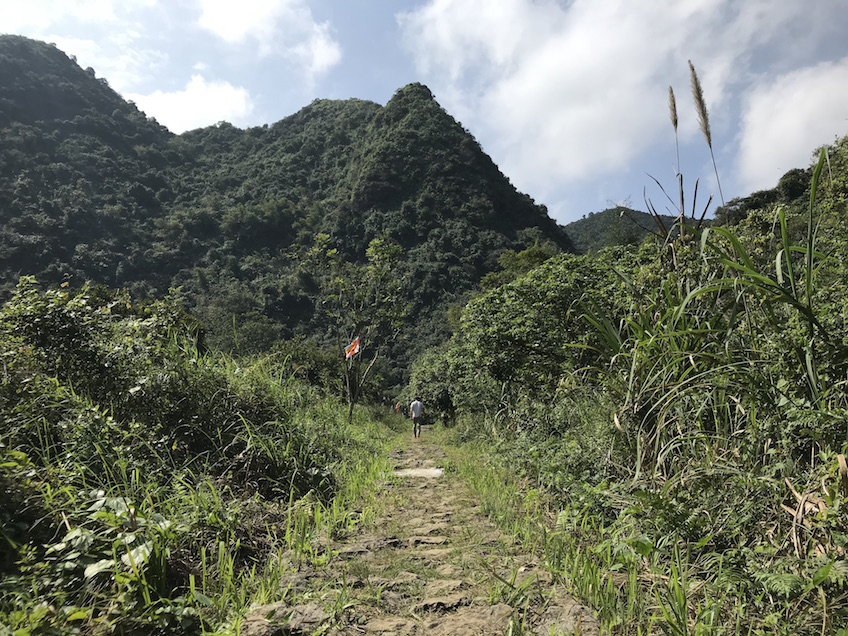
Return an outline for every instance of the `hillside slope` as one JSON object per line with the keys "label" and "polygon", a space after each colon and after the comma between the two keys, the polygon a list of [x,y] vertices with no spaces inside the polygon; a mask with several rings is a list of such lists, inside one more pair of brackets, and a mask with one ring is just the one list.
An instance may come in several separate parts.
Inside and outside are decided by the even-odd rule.
{"label": "hillside slope", "polygon": [[[650,214],[619,206],[586,215],[581,219],[567,224],[565,228],[577,252],[582,253],[594,252],[608,246],[638,244],[648,236],[659,231],[655,222]],[[669,215],[662,215],[661,219],[667,229],[671,229],[677,219]]]}
{"label": "hillside slope", "polygon": [[439,106],[428,89],[416,83],[400,89],[385,106],[361,100],[318,100],[276,124],[242,130],[225,123],[175,136],[126,102],[90,69],[84,70],[54,46],[16,36],[0,36],[0,130],[5,142],[0,152],[0,287],[5,296],[21,274],[34,274],[43,285],[95,283],[127,288],[140,298],[163,294],[176,285],[212,331],[212,342],[227,348],[234,321],[258,337],[254,347],[246,336],[244,348],[262,348],[275,339],[298,333],[314,336],[314,292],[297,274],[297,256],[323,231],[346,258],[362,262],[367,244],[381,235],[403,247],[400,275],[405,279],[405,301],[415,313],[427,309],[433,320],[417,320],[410,342],[432,343],[447,335],[444,308],[463,299],[485,274],[496,268],[499,253],[547,239],[566,251],[574,249],[565,231],[526,195],[518,193],[469,133]]}

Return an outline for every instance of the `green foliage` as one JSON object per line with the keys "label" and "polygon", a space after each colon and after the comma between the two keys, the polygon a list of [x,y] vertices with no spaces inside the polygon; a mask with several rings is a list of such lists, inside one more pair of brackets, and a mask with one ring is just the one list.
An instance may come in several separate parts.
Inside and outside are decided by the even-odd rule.
{"label": "green foliage", "polygon": [[[331,445],[319,451],[319,441],[304,429],[279,430],[278,418],[292,410],[263,373],[262,362],[246,367],[224,364],[215,356],[198,352],[199,327],[170,300],[143,306],[132,305],[124,294],[113,294],[107,290],[39,293],[31,279],[22,281],[16,294],[3,311],[2,331],[7,353],[7,379],[3,394],[9,417],[8,438],[13,445],[45,463],[55,455],[86,453],[83,462],[93,477],[111,469],[105,448],[123,449],[129,459],[150,471],[168,470],[162,459],[194,469],[205,468],[215,474],[267,494],[284,484],[306,490],[316,486],[312,470],[336,459]],[[282,442],[264,448],[254,446],[254,436],[260,433]],[[53,395],[53,406],[43,395]]]}
{"label": "green foliage", "polygon": [[[633,256],[624,250],[606,252],[599,257],[606,266],[599,266],[589,258],[569,255],[558,256],[510,284],[472,300],[467,306],[462,318],[462,329],[481,366],[497,381],[514,383],[522,388],[545,394],[556,390],[564,364],[576,369],[583,364],[583,352],[598,345],[591,328],[583,318],[586,302],[600,303],[604,310],[611,312],[620,285],[613,265],[622,265]],[[561,333],[569,333],[567,340],[562,338]]]}
{"label": "green foliage", "polygon": [[358,413],[351,426],[344,405],[303,380],[323,378],[321,353],[302,341],[290,343],[273,356],[235,360],[202,351],[202,329],[172,298],[150,303],[134,304],[126,293],[99,288],[39,292],[33,279],[22,279],[13,297],[0,312],[0,416],[5,423],[0,440],[0,572],[0,623],[32,633],[76,633],[77,627],[97,633],[199,633],[227,626],[256,599],[277,593],[290,562],[315,557],[312,539],[318,525],[330,532],[345,531],[347,506],[352,505],[373,462],[378,432]]}
{"label": "green foliage", "polygon": [[[349,417],[352,418],[354,405],[361,399],[366,382],[382,351],[386,351],[402,327],[406,309],[402,302],[402,282],[398,277],[396,271],[401,253],[400,247],[384,236],[373,239],[366,250],[367,263],[362,265],[342,259],[337,248],[329,247],[330,236],[319,233],[312,248],[308,250],[302,261],[302,271],[320,287],[322,300],[320,312],[326,321],[328,331],[335,342],[340,362],[346,345],[359,338],[359,351],[342,364],[345,391],[350,407]],[[366,357],[371,358],[370,362],[362,363]]]}
{"label": "green foliage", "polygon": [[[748,216],[751,211],[763,209],[772,206],[780,200],[780,191],[776,189],[755,192],[747,196],[733,199],[716,209],[715,216],[715,222],[720,225],[732,226],[737,224]],[[795,191],[790,186],[789,191]]]}
{"label": "green foliage", "polygon": [[502,253],[498,259],[499,271],[488,273],[480,282],[480,288],[485,291],[492,289],[512,281],[537,267],[560,251],[555,244],[548,242],[541,244],[537,243],[521,251],[508,250]]}
{"label": "green foliage", "polygon": [[[561,518],[578,517],[582,545],[569,547],[564,556],[545,538],[547,559],[570,564],[564,571],[611,622],[632,620],[631,629],[658,621],[668,633],[706,633],[723,628],[735,633],[829,633],[848,616],[843,592],[846,518],[837,457],[846,450],[848,350],[844,336],[846,285],[846,139],[824,150],[812,170],[806,203],[750,210],[735,227],[685,228],[679,238],[585,256],[558,256],[511,282],[470,301],[447,350],[421,359],[412,369],[417,393],[432,385],[432,400],[444,392],[455,409],[460,438],[489,438],[490,454],[532,488],[543,487]],[[630,600],[598,593],[622,571],[629,571],[625,597],[655,597],[658,614],[632,615]],[[608,604],[619,604],[621,614],[606,614]],[[630,558],[636,548],[645,561]]]}
{"label": "green foliage", "polygon": [[[580,219],[567,224],[564,229],[571,238],[578,253],[596,252],[606,247],[637,245],[647,237],[658,232],[655,222],[650,214],[631,209],[623,205],[597,212],[592,212]],[[662,215],[662,220],[669,229],[676,219],[672,216]]]}
{"label": "green foliage", "polygon": [[445,355],[436,351],[429,351],[418,357],[412,370],[410,379],[403,402],[410,402],[419,396],[426,406],[428,416],[440,420],[444,423],[449,425],[453,423],[456,413],[455,397],[457,393],[456,388],[452,384],[452,379],[457,375],[451,367],[451,360]]}
{"label": "green foliage", "polygon": [[715,224],[733,226],[744,220],[752,211],[772,209],[776,203],[786,206],[803,206],[805,197],[809,199],[809,188],[812,175],[812,169],[795,168],[782,175],[775,188],[767,190],[758,191],[746,196],[730,200],[727,204],[718,207],[715,212]]}
{"label": "green foliage", "polygon": [[306,275],[298,259],[313,246],[317,234],[326,234],[341,260],[363,265],[370,242],[380,238],[402,247],[394,272],[406,282],[399,302],[410,310],[403,339],[387,352],[392,364],[385,381],[398,385],[413,355],[450,336],[443,315],[449,305],[464,301],[483,276],[496,269],[500,253],[550,243],[558,249],[571,249],[567,234],[548,216],[546,210],[515,190],[467,131],[439,106],[427,88],[417,83],[400,89],[385,106],[361,100],[318,100],[275,124],[241,130],[225,122],[174,137],[54,47],[20,37],[1,36],[0,49],[0,130],[5,138],[0,157],[0,298],[8,298],[21,273],[50,285],[68,282],[77,290],[86,282],[126,288],[137,297],[159,297],[178,287],[186,304],[207,328],[207,346],[230,353],[253,354],[269,351],[278,340],[304,335],[323,345],[337,345],[335,333],[328,338],[322,290]]}

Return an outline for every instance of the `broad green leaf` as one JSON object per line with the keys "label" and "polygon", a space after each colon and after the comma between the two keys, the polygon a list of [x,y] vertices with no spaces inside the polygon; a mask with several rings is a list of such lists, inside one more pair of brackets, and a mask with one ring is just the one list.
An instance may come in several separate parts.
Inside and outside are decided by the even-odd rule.
{"label": "broad green leaf", "polygon": [[194,595],[195,600],[206,606],[213,606],[214,603],[211,598],[200,592],[195,592]]}
{"label": "broad green leaf", "polygon": [[66,621],[72,621],[83,620],[89,617],[91,610],[89,609],[77,609],[67,617]]}
{"label": "broad green leaf", "polygon": [[833,562],[831,562],[819,568],[813,575],[812,580],[814,586],[819,586],[826,581],[828,577],[833,566]]}

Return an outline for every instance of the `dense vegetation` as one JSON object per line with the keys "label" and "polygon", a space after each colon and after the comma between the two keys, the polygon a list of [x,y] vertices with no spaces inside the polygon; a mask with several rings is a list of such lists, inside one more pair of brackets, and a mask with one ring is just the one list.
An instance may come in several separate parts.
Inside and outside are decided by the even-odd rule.
{"label": "dense vegetation", "polygon": [[236,361],[220,354],[204,354],[197,350],[197,322],[168,299],[138,306],[124,294],[98,289],[41,292],[26,278],[0,313],[0,354],[3,360],[0,403],[4,426],[0,457],[0,623],[18,634],[89,633],[194,633],[232,623],[251,603],[279,593],[280,580],[294,570],[301,558],[315,558],[312,537],[317,527],[332,537],[350,530],[358,517],[349,516],[350,506],[380,467],[382,427],[361,411],[349,425],[346,406],[307,381],[322,370],[320,364],[294,364],[311,359],[308,350]]}
{"label": "dense vegetation", "polygon": [[304,334],[324,344],[336,338],[315,308],[322,304],[322,291],[299,265],[319,232],[330,236],[330,246],[353,262],[365,263],[367,246],[382,236],[401,247],[396,273],[403,282],[402,301],[409,309],[408,328],[389,353],[402,370],[413,354],[449,336],[445,314],[451,304],[462,304],[482,277],[497,268],[498,255],[507,249],[521,250],[542,239],[566,250],[573,249],[567,235],[538,204],[515,190],[467,131],[438,105],[427,88],[417,83],[400,89],[385,106],[356,99],[341,101],[318,100],[291,116],[272,125],[240,130],[226,123],[174,136],[121,98],[89,69],[84,71],[53,46],[14,36],[0,36],[0,133],[0,289],[10,293],[20,275],[34,275],[41,284],[53,286],[67,280],[75,290],[87,281],[130,290],[135,298],[156,298],[179,286],[184,303],[205,323],[208,345],[234,351],[233,322],[237,327],[240,352],[266,351],[275,340]]}
{"label": "dense vegetation", "polygon": [[[848,464],[848,240],[848,137],[822,149],[816,165],[784,174],[776,187],[720,205],[711,227],[615,207],[562,229],[526,196],[516,192],[470,135],[418,84],[401,88],[387,105],[319,100],[274,125],[242,131],[225,123],[174,137],[52,46],[3,35],[0,46],[0,274],[7,302],[0,312],[0,488],[0,623],[47,634],[84,629],[138,633],[232,629],[249,604],[273,594],[294,562],[312,549],[307,536],[322,524],[329,535],[346,532],[357,520],[348,508],[379,466],[381,427],[361,404],[393,395],[414,358],[404,396],[418,395],[456,435],[452,461],[482,495],[491,514],[544,555],[549,568],[595,609],[611,633],[844,634],[848,618]],[[358,333],[368,346],[346,363],[339,352]]]}
{"label": "dense vegetation", "polygon": [[[649,235],[658,233],[656,221],[650,214],[622,206],[618,206],[595,213],[591,212],[580,220],[567,224],[565,228],[576,249],[580,253],[595,252],[605,247],[620,245],[638,245]],[[668,229],[673,227],[675,217],[661,214],[660,220]]]}
{"label": "dense vegetation", "polygon": [[629,632],[654,620],[667,633],[836,633],[848,623],[848,518],[844,509],[848,486],[844,454],[848,448],[848,341],[846,337],[848,203],[848,140],[824,148],[811,182],[791,204],[750,209],[736,227],[684,228],[679,238],[605,250],[588,256],[559,255],[508,284],[476,297],[466,306],[449,347],[415,362],[410,389],[456,420],[461,436],[486,442],[494,466],[507,466],[547,494],[559,531],[541,538],[550,560],[561,565],[577,590],[593,599],[609,628]]}

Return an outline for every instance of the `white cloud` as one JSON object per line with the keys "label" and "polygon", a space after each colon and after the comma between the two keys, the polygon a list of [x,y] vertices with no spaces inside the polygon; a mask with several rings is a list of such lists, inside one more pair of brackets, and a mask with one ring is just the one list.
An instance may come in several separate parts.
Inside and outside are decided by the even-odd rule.
{"label": "white cloud", "polygon": [[844,135],[848,130],[848,56],[837,62],[821,64],[785,74],[769,82],[753,86],[746,99],[743,113],[738,162],[740,174],[746,189],[755,190],[774,187],[780,177],[789,169],[809,166],[811,153],[816,146],[833,142],[836,135]]}
{"label": "white cloud", "polygon": [[697,121],[691,109],[687,59],[694,60],[710,109],[713,131],[722,130],[724,139],[734,136],[735,91],[758,72],[756,64],[787,64],[792,52],[781,36],[803,24],[810,39],[823,31],[820,9],[839,16],[841,0],[824,0],[813,8],[780,0],[695,0],[673,3],[663,0],[574,0],[568,4],[555,0],[499,0],[431,0],[422,7],[398,16],[403,36],[420,72],[444,105],[477,132],[489,152],[520,188],[544,194],[565,182],[578,182],[640,168],[635,163],[661,140],[673,140],[666,99],[669,83],[676,88],[682,140],[692,139],[698,134]]}
{"label": "white cloud", "polygon": [[71,19],[87,23],[103,23],[114,22],[116,18],[113,0],[43,0],[39,2],[3,2],[3,28],[6,32],[23,33],[36,29],[48,29],[53,25]]}
{"label": "white cloud", "polygon": [[255,40],[261,55],[279,54],[290,59],[303,69],[309,81],[322,74],[338,63],[342,56],[341,47],[333,37],[329,24],[316,22],[309,8],[303,0],[248,0],[238,3],[227,0],[197,0],[201,11],[198,24],[229,44],[243,44],[249,40]]}
{"label": "white cloud", "polygon": [[141,82],[149,77],[167,62],[167,54],[136,45],[136,36],[130,33],[120,33],[116,32],[98,42],[92,39],[67,37],[56,35],[46,35],[45,39],[56,44],[58,48],[67,54],[75,56],[79,65],[84,68],[89,67],[94,68],[98,76],[107,78],[110,86],[119,92],[132,90]]}
{"label": "white cloud", "polygon": [[287,4],[276,0],[255,0],[235,3],[230,0],[200,0],[201,15],[198,20],[199,25],[229,43],[240,43],[251,37],[257,39],[264,46],[271,46],[276,21],[282,17]]}
{"label": "white cloud", "polygon": [[24,1],[4,0],[2,4],[3,17],[2,32],[11,33],[27,33],[35,31],[42,32],[50,29],[55,25],[74,21],[83,25],[109,24],[118,22],[120,16],[142,9],[154,6],[158,0],[34,0]]}
{"label": "white cloud", "polygon": [[167,55],[141,45],[145,37],[142,25],[134,21],[146,10],[156,5],[157,0],[40,0],[28,2],[4,2],[2,29],[52,43],[69,55],[75,56],[82,67],[93,67],[99,76],[107,78],[111,86],[119,91],[130,90],[157,71],[167,60]]}
{"label": "white cloud", "polygon": [[342,56],[339,44],[331,37],[328,25],[312,23],[309,37],[291,48],[291,53],[307,67],[309,76],[312,77],[323,74],[339,62]]}
{"label": "white cloud", "polygon": [[134,101],[140,109],[177,134],[193,129],[224,121],[242,126],[253,111],[253,102],[248,91],[242,87],[236,87],[226,82],[208,81],[201,75],[193,75],[184,90],[169,92],[159,90],[147,95],[127,93],[126,98]]}

